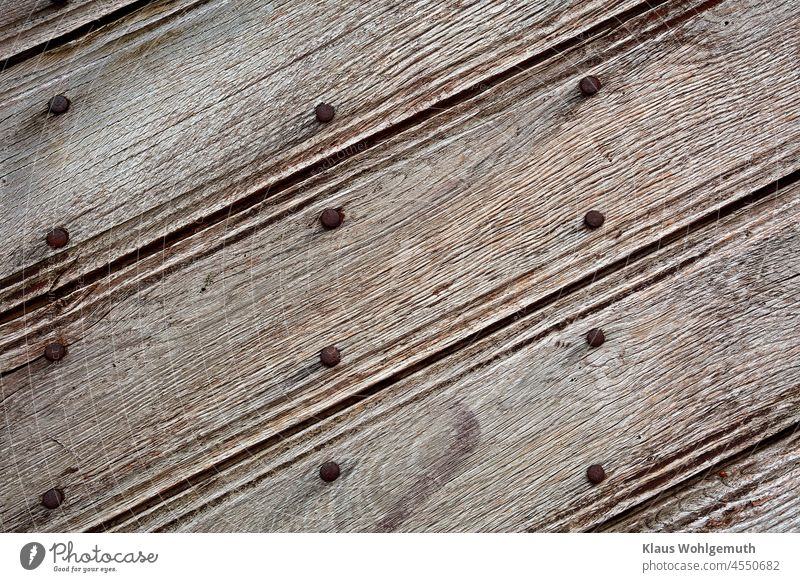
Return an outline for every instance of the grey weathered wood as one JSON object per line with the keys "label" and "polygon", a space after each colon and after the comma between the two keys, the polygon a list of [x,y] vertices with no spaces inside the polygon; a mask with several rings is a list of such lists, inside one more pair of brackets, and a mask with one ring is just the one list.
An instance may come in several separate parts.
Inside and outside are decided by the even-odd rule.
{"label": "grey weathered wood", "polygon": [[[234,241],[260,224],[279,223],[269,228],[277,232],[288,223],[281,214],[306,208],[328,196],[328,203],[342,197],[338,191],[349,175],[358,177],[361,188],[376,187],[372,177],[363,175],[387,156],[438,138],[441,145],[423,150],[415,156],[419,167],[409,172],[407,160],[398,160],[379,184],[396,199],[372,201],[381,209],[364,208],[376,215],[402,207],[406,214],[428,203],[434,209],[440,197],[455,216],[466,208],[493,211],[483,201],[505,187],[512,192],[496,194],[502,198],[524,190],[527,196],[550,196],[550,223],[563,222],[565,203],[578,215],[611,188],[623,207],[632,194],[642,195],[642,206],[651,205],[645,222],[635,210],[631,215],[629,232],[621,231],[627,225],[618,220],[617,227],[630,251],[643,241],[636,236],[650,228],[649,236],[664,223],[654,212],[666,212],[665,204],[676,202],[674,211],[690,222],[712,205],[724,203],[791,171],[797,167],[798,114],[790,106],[791,86],[783,82],[793,61],[793,46],[775,34],[761,39],[767,45],[772,41],[777,59],[766,62],[758,81],[741,79],[742,89],[731,97],[727,69],[710,70],[703,76],[708,88],[696,82],[678,104],[671,104],[683,68],[694,66],[695,54],[677,52],[660,39],[649,39],[665,52],[657,65],[664,68],[674,56],[689,61],[671,68],[679,78],[662,80],[643,94],[635,88],[635,74],[661,75],[656,69],[642,74],[637,60],[649,56],[644,49],[627,54],[626,69],[616,72],[619,85],[606,87],[608,95],[588,102],[575,95],[573,80],[562,80],[574,68],[561,62],[497,88],[497,96],[508,90],[508,98],[482,98],[447,113],[366,156],[340,167],[330,176],[322,174],[256,209],[266,214],[253,220],[252,215],[238,216],[192,238],[184,239],[164,252],[82,288],[45,309],[17,317],[2,327],[5,339],[0,369],[9,370],[35,358],[54,333],[67,333],[65,323],[99,293],[130,294],[131,284],[215,250],[221,240]],[[719,40],[734,57],[742,37],[737,31],[730,42],[731,29],[717,22]],[[704,112],[713,108],[729,110],[734,99],[738,118],[719,122]],[[280,234],[281,249],[307,249],[309,239],[301,232],[293,243]],[[498,148],[527,148],[487,169],[485,160],[499,157]],[[762,85],[775,85],[776,115],[763,99]],[[556,100],[543,102],[551,89],[540,87],[557,77],[560,81]],[[40,292],[71,276],[60,272],[54,281],[36,280]],[[586,52],[620,44],[613,38],[579,49]],[[518,213],[531,213],[531,203],[516,196]],[[438,191],[427,192],[429,173],[438,173]],[[465,188],[478,191],[461,201],[449,194]],[[575,158],[552,161],[552,151],[571,151]],[[77,272],[85,257],[66,255]],[[750,72],[746,64],[751,53],[742,53],[738,70]],[[677,123],[673,109],[693,112]],[[511,224],[522,225],[527,216],[510,216]],[[583,237],[577,224],[572,233],[582,246]],[[315,223],[310,211],[302,216],[307,226]],[[328,249],[310,249],[323,261]],[[702,21],[694,33],[703,35],[708,25]],[[398,176],[405,178],[406,184],[393,188]],[[616,67],[617,56],[603,66]],[[552,144],[540,136],[554,134]],[[742,140],[742,134],[753,134],[753,138]],[[569,54],[565,60],[582,56]],[[709,187],[721,190],[713,195]]]}
{"label": "grey weathered wood", "polygon": [[[754,35],[723,24],[725,15],[741,10],[757,21],[763,7],[728,1],[709,14],[666,27],[646,17],[506,84],[307,182],[253,214],[213,228],[74,294],[48,310],[3,326],[3,338],[31,330],[27,346],[6,347],[2,357],[7,366],[36,357],[44,342],[60,336],[69,344],[69,358],[54,367],[40,359],[0,380],[9,426],[2,445],[15,454],[3,458],[4,522],[9,529],[65,529],[92,526],[183,481],[187,475],[218,463],[469,336],[630,253],[795,168],[798,124],[791,91],[778,81],[791,74],[792,52],[783,31],[796,17],[777,3]],[[607,81],[606,92],[589,101],[576,96],[574,63],[595,50],[607,55],[596,69]],[[730,74],[697,61],[698,42],[726,57],[732,71],[747,70],[751,82],[732,95],[728,89]],[[69,489],[69,510],[45,515],[32,495],[56,482]],[[341,230],[323,233],[315,221],[322,207],[344,205],[347,221]],[[344,363],[335,371],[323,371],[315,361],[319,348],[334,342],[343,347]],[[597,204],[610,216],[603,231],[588,234],[579,224],[584,211]],[[747,89],[762,84],[776,85],[767,102]],[[711,113],[735,105],[737,113],[721,124]],[[705,77],[676,91],[676,85],[691,72]],[[771,58],[760,62],[763,46],[772,48]]]}
{"label": "grey weathered wood", "polygon": [[136,0],[69,0],[66,4],[57,5],[48,0],[7,0],[1,4],[0,19],[0,63],[64,35],[68,34],[88,24],[108,16],[122,8],[134,4]]}
{"label": "grey weathered wood", "polygon": [[[3,282],[0,310],[16,306],[56,284],[63,285],[186,226],[339,151],[361,152],[367,137],[591,28],[602,19],[611,20],[641,0],[545,0],[530,4],[512,1],[465,3],[428,0],[351,2],[328,0],[312,2],[244,0],[184,1],[150,6],[92,36],[16,66],[0,76],[0,142],[3,146],[0,167],[4,219],[0,225],[0,278],[17,275]],[[56,224],[67,227],[72,235],[71,249],[56,255],[42,243],[45,233]],[[64,92],[74,103],[68,115],[49,118],[44,112],[50,96]],[[324,126],[314,120],[313,107],[322,100],[335,104],[339,113],[334,122]]]}
{"label": "grey weathered wood", "polygon": [[[796,184],[779,196],[694,233],[665,249],[474,344],[324,422],[199,483],[181,495],[137,516],[127,516],[120,529],[203,531],[520,531],[586,530],[733,455],[800,420],[800,346],[793,340],[800,318],[796,281],[800,273],[800,185]],[[329,459],[340,463],[342,476],[330,485],[319,480],[318,466]],[[589,485],[584,471],[592,463],[602,463],[609,477],[599,486]],[[587,329],[602,326],[608,339],[600,348],[590,349],[584,339]]]}
{"label": "grey weathered wood", "polygon": [[753,450],[747,450],[744,455],[716,470],[711,470],[677,490],[657,497],[640,510],[603,528],[603,531],[632,532],[713,532],[717,531],[738,532],[800,532],[800,459],[800,434],[795,427],[787,438]]}

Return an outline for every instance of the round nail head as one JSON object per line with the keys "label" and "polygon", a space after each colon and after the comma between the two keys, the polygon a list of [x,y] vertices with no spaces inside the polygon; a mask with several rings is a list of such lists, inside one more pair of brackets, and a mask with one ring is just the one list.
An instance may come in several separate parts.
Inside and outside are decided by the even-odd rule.
{"label": "round nail head", "polygon": [[591,483],[596,485],[600,483],[606,478],[606,474],[602,466],[598,464],[595,464],[588,467],[586,474],[588,479]]}
{"label": "round nail head", "polygon": [[339,477],[340,473],[340,468],[338,464],[334,462],[330,461],[320,466],[319,474],[321,479],[326,482],[331,482],[335,480]]}
{"label": "round nail head", "polygon": [[320,359],[321,363],[327,367],[334,367],[339,363],[341,358],[339,350],[334,346],[329,346],[320,351]]}
{"label": "round nail head", "polygon": [[48,509],[52,510],[57,508],[63,503],[64,499],[64,494],[62,490],[57,488],[53,488],[45,492],[42,496],[42,505]]}
{"label": "round nail head", "polygon": [[335,114],[335,109],[332,105],[325,103],[321,103],[316,106],[315,110],[315,114],[318,121],[325,123],[330,122],[334,118]]}
{"label": "round nail head", "polygon": [[66,347],[62,344],[57,342],[55,343],[51,343],[46,346],[44,352],[44,356],[48,361],[53,362],[59,361],[65,357],[67,353]]}
{"label": "round nail head", "polygon": [[50,99],[48,106],[49,112],[56,115],[60,115],[66,113],[69,109],[71,102],[66,96],[62,95],[57,95]]}
{"label": "round nail head", "polygon": [[601,346],[605,340],[604,332],[601,329],[595,328],[590,330],[587,334],[586,338],[588,345],[594,348]]}
{"label": "round nail head", "polygon": [[579,89],[584,95],[589,96],[596,94],[601,88],[602,84],[599,79],[595,76],[586,76],[581,79],[579,83]]}
{"label": "round nail head", "polygon": [[343,212],[336,209],[325,209],[320,216],[320,221],[323,227],[329,230],[338,228],[343,223]]}
{"label": "round nail head", "polygon": [[592,229],[596,229],[603,225],[605,219],[604,215],[600,212],[596,210],[591,210],[585,214],[584,219],[584,223],[588,228]]}
{"label": "round nail head", "polygon": [[67,230],[58,226],[52,230],[47,234],[46,241],[51,248],[57,249],[66,246],[69,240],[69,234]]}

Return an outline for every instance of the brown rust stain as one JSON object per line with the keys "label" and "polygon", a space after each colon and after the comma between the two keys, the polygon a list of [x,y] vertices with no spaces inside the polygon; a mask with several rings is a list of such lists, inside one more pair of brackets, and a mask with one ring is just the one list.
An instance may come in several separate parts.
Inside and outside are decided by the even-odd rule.
{"label": "brown rust stain", "polygon": [[411,516],[415,507],[420,505],[448,482],[454,478],[469,456],[478,446],[481,434],[479,421],[473,412],[462,403],[454,404],[453,428],[456,435],[450,444],[439,452],[428,471],[416,480],[408,493],[393,503],[382,519],[377,524],[377,531],[388,532],[394,531]]}

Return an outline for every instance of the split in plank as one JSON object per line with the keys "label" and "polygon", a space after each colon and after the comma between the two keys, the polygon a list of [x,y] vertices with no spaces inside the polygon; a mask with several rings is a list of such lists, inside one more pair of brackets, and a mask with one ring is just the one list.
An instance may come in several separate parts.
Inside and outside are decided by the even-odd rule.
{"label": "split in plank", "polygon": [[3,65],[2,69],[21,61],[36,56],[45,50],[72,40],[151,2],[153,0],[106,0],[99,2],[92,0],[12,0],[3,4],[3,9],[0,13],[0,61]]}
{"label": "split in plank", "polygon": [[[795,282],[800,274],[799,182],[777,194],[699,230],[601,280],[412,375],[355,406],[226,470],[194,482],[191,489],[141,514],[125,517],[119,529],[201,531],[585,531],[736,454],[800,421],[800,346],[793,341],[800,319],[800,303]],[[320,481],[317,468],[329,459],[339,463],[342,477],[330,484]],[[609,477],[597,487],[587,482],[586,467],[602,463]],[[586,345],[586,330],[600,326],[608,339],[594,350]]]}
{"label": "split in plank", "polygon": [[[767,100],[744,87],[733,96],[726,90],[731,71],[702,68],[703,79],[680,84],[678,104],[675,87],[716,57],[740,71],[757,61],[761,83],[777,83],[794,62],[782,29],[797,19],[776,3],[753,45],[752,33],[722,24],[722,17],[738,9],[757,21],[756,11],[733,1],[716,6],[714,14],[696,14],[693,3],[674,3],[675,19],[663,22],[646,15],[564,55],[563,59],[532,68],[465,103],[286,192],[259,210],[175,244],[167,253],[137,262],[130,269],[79,291],[15,329],[13,321],[2,328],[10,337],[40,325],[45,331],[31,346],[61,334],[70,346],[70,359],[51,367],[41,360],[1,379],[8,412],[21,421],[8,438],[20,455],[30,453],[40,465],[3,467],[20,479],[5,485],[10,501],[2,519],[13,528],[72,529],[91,526],[180,484],[194,470],[209,468],[398,374],[419,365],[575,283],[713,212],[795,168],[798,126],[793,108],[772,109],[775,103],[791,103],[794,95],[780,84]],[[70,467],[83,468],[67,475],[73,492],[69,513],[39,514],[25,493],[47,487]],[[606,92],[588,101],[576,95],[575,79],[588,58],[607,81]],[[324,236],[315,224],[322,207],[345,205],[347,225]],[[598,202],[612,219],[600,233],[586,233],[579,224],[584,211]],[[344,347],[343,366],[334,372],[320,370],[314,356],[330,342]],[[69,453],[29,430],[34,414],[48,432],[70,435]],[[748,112],[721,123],[703,113],[724,105]],[[3,352],[9,363],[30,360],[23,341]],[[699,62],[696,43],[708,41],[708,51]],[[763,45],[774,50],[770,60],[758,61]],[[771,131],[741,139],[766,123]]]}
{"label": "split in plank", "polygon": [[[162,251],[165,243],[222,220],[239,207],[258,205],[284,181],[318,162],[320,170],[337,153],[359,152],[381,132],[459,93],[476,89],[482,80],[510,69],[604,23],[617,26],[628,9],[645,4],[638,0],[550,0],[523,4],[509,0],[465,4],[454,14],[454,4],[434,0],[300,3],[290,0],[266,3],[259,0],[186,1],[149,6],[99,33],[19,65],[0,75],[3,155],[0,164],[5,214],[0,230],[4,244],[0,250],[0,310],[32,311],[31,299],[46,300],[47,292],[79,281],[88,273],[107,275],[108,267]],[[46,232],[57,225],[71,232],[70,247],[54,255],[42,241]],[[49,98],[62,92],[73,101],[69,113],[56,117],[45,114]],[[324,127],[315,120],[312,110],[322,100],[336,105],[338,116]]]}
{"label": "split in plank", "polygon": [[800,497],[796,494],[800,487],[800,433],[797,426],[792,426],[778,439],[771,439],[753,449],[747,449],[741,456],[694,479],[673,491],[658,496],[638,510],[603,527],[600,531],[619,532],[796,532],[800,531]]}

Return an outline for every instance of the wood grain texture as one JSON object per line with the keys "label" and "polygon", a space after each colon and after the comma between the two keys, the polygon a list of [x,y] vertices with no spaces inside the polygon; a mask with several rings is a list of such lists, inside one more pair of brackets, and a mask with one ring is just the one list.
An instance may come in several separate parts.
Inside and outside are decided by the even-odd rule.
{"label": "wood grain texture", "polygon": [[[230,206],[249,195],[264,200],[275,184],[312,164],[334,162],[339,153],[355,154],[368,145],[364,140],[449,97],[581,33],[639,3],[633,0],[545,0],[534,3],[373,0],[369,2],[220,0],[203,2],[185,0],[148,6],[96,34],[22,64],[0,76],[2,110],[0,178],[5,214],[0,233],[6,244],[0,249],[1,309],[7,309],[57,286],[79,281],[83,275],[129,255],[135,258],[144,245],[161,246],[169,233],[197,227],[197,221],[221,211],[223,220]],[[43,242],[44,233],[57,224],[68,228],[73,238],[68,251],[54,254]],[[66,93],[73,102],[68,116],[48,117],[45,112],[47,100],[55,93]],[[322,100],[335,104],[338,117],[325,127],[314,120],[313,107]]]}
{"label": "wood grain texture", "polygon": [[[551,305],[417,373],[332,418],[199,483],[182,494],[118,525],[119,529],[201,531],[547,531],[586,530],[733,455],[800,421],[800,347],[793,341],[800,316],[796,282],[800,276],[800,184],[781,194],[704,228],[578,292]],[[319,480],[318,466],[329,459],[340,463],[343,475],[331,485]],[[609,477],[599,487],[588,484],[585,470],[592,463],[602,463]],[[608,337],[603,346],[591,350],[584,341],[587,330],[599,325]]]}
{"label": "wood grain texture", "polygon": [[57,38],[71,33],[95,22],[101,21],[118,12],[132,5],[142,4],[141,0],[65,0],[60,5],[47,0],[6,0],[0,3],[0,63],[4,63],[10,59],[39,47]]}
{"label": "wood grain texture", "polygon": [[800,496],[796,495],[800,487],[800,432],[793,426],[788,436],[766,446],[759,446],[731,462],[706,473],[677,490],[658,496],[640,510],[603,528],[602,531],[617,532],[796,532],[800,531]]}
{"label": "wood grain texture", "polygon": [[[731,73],[704,66],[718,50],[735,72],[770,45],[774,55],[756,68],[765,84],[790,74],[791,48],[781,31],[796,17],[778,5],[770,6],[756,45],[751,34],[723,25],[725,15],[744,9],[741,2],[722,3],[715,13],[669,25],[645,17],[634,27],[630,23],[554,63],[531,71],[385,144],[317,176],[250,215],[214,227],[120,273],[80,291],[21,325],[17,321],[3,326],[4,338],[37,328],[18,345],[4,345],[4,363],[36,358],[43,342],[61,336],[69,345],[69,358],[54,367],[40,359],[0,379],[8,429],[2,447],[15,453],[3,458],[4,524],[7,529],[72,529],[93,526],[180,483],[195,471],[208,469],[374,385],[541,301],[559,290],[686,226],[795,167],[797,113],[790,107],[774,109],[793,94],[779,86],[763,101],[745,89],[733,96],[720,82]],[[609,81],[603,98],[586,101],[575,95],[575,63],[597,50],[606,56],[597,69]],[[70,490],[69,510],[44,515],[31,492],[50,488],[55,481]],[[346,226],[325,234],[315,223],[322,207],[345,206]],[[579,225],[584,210],[599,203],[610,218],[604,230],[589,234]],[[320,348],[333,342],[343,348],[344,362],[336,371],[322,370],[315,358]],[[684,84],[675,103],[675,85],[663,77],[666,70],[685,80],[702,70],[706,77]],[[721,126],[711,113],[736,105],[736,114]],[[702,38],[712,51],[699,62],[697,44]],[[676,119],[676,110],[695,113]]]}

